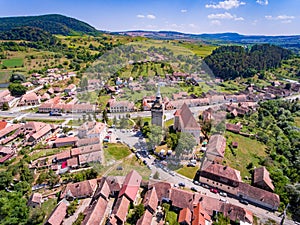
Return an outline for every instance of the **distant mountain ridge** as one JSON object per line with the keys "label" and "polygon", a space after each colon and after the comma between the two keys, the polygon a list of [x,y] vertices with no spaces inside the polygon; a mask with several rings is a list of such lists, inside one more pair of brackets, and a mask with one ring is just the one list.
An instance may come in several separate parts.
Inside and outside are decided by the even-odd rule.
{"label": "distant mountain ridge", "polygon": [[57,14],[47,14],[49,15],[31,16],[9,17],[4,17],[0,18],[0,32],[8,32],[14,29],[22,27],[29,27],[42,29],[44,31],[53,34],[69,35],[76,34],[91,34],[100,33],[96,29],[87,23],[81,21],[73,18]]}
{"label": "distant mountain ridge", "polygon": [[201,40],[210,43],[214,42],[229,43],[252,44],[266,43],[273,44],[288,48],[293,48],[300,49],[300,35],[291,35],[285,36],[283,35],[279,36],[257,35],[244,35],[236,33],[230,33],[200,34],[190,34],[172,31],[149,31],[137,30],[135,31],[129,31],[113,32],[113,33],[122,35],[135,36],[141,36],[156,39],[163,39],[186,40]]}

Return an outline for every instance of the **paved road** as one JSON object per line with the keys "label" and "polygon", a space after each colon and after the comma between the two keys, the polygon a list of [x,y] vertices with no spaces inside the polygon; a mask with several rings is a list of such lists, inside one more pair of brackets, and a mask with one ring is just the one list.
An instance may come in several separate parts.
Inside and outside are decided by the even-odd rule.
{"label": "paved road", "polygon": [[[146,161],[147,165],[151,165],[151,176],[158,172],[160,176],[160,180],[169,182],[174,185],[179,183],[184,182],[187,188],[195,187],[199,192],[210,197],[219,199],[222,197],[218,194],[213,193],[207,189],[201,186],[195,185],[192,180],[179,174],[175,172],[168,172],[165,168],[163,169],[154,164],[154,157],[151,156],[150,158],[143,156],[143,154],[140,154],[143,161]],[[141,132],[132,132],[125,130],[121,130],[117,129],[113,132],[119,137],[120,137],[123,142],[127,144],[131,147],[135,147],[138,151],[148,149],[144,138],[140,138]],[[274,213],[270,212],[267,210],[251,205],[251,204],[247,205],[241,204],[238,200],[234,198],[226,197],[229,203],[245,208],[251,211],[261,220],[265,222],[269,219],[275,220],[276,222],[280,223],[281,219],[278,212]],[[290,220],[285,220],[285,225],[294,225],[295,223]]]}

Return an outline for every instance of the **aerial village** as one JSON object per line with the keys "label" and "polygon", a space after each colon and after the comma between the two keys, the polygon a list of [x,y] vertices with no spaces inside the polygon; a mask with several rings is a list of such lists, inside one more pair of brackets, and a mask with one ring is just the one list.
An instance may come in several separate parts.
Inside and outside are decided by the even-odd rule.
{"label": "aerial village", "polygon": [[[198,120],[200,114],[202,121],[214,121],[217,117],[216,112],[222,111],[234,117],[242,116],[257,111],[258,101],[279,98],[287,98],[299,93],[300,85],[292,82],[290,89],[286,89],[284,84],[277,82],[263,88],[247,84],[244,90],[234,94],[219,93],[211,91],[199,97],[183,92],[173,93],[171,98],[161,95],[159,86],[156,95],[143,97],[141,107],[137,107],[135,102],[119,100],[118,96],[122,96],[125,88],[135,91],[143,88],[142,81],[117,79],[115,85],[104,86],[100,80],[94,79],[88,80],[87,90],[97,90],[103,87],[109,97],[106,108],[110,118],[128,115],[132,118],[142,112],[149,112],[151,124],[163,128],[167,118],[172,121],[172,129],[177,132],[188,133],[194,137],[197,145],[193,150],[194,155],[202,151],[202,157],[195,160],[190,158],[182,159],[180,163],[199,168],[193,180],[168,169],[166,157],[172,158],[172,152],[163,150],[151,152],[140,147],[142,142],[147,146],[147,140],[137,126],[125,129],[120,129],[101,120],[99,105],[79,100],[76,95],[84,90],[72,83],[77,75],[72,72],[62,72],[58,69],[49,69],[46,75],[32,74],[32,79],[22,84],[28,88],[27,92],[19,97],[13,97],[7,89],[0,92],[0,107],[9,107],[0,113],[3,119],[0,123],[0,163],[5,164],[18,159],[18,155],[22,148],[27,148],[37,152],[53,150],[50,154],[41,154],[29,162],[29,168],[36,176],[43,171],[51,171],[57,175],[58,180],[50,185],[42,182],[33,186],[31,196],[28,202],[29,207],[37,208],[52,198],[57,198],[57,205],[45,220],[47,225],[73,224],[76,220],[83,224],[136,224],[140,225],[171,224],[169,220],[170,215],[175,215],[175,224],[188,225],[211,225],[220,213],[229,219],[232,223],[249,225],[262,215],[276,218],[276,212],[280,204],[279,196],[274,193],[274,187],[268,171],[265,167],[255,168],[249,182],[244,182],[239,171],[226,165],[223,160],[227,141],[223,134],[216,133],[208,137],[204,135]],[[105,151],[109,142],[127,146],[131,151],[129,155],[139,162],[143,170],[148,170],[150,175],[147,179],[134,169],[123,175],[106,175],[76,182],[71,179],[61,180],[62,176],[91,168],[96,164],[108,166]],[[174,85],[178,82],[186,82],[190,85],[199,85],[197,78],[189,74],[175,72],[159,81],[165,85]],[[242,125],[225,122],[225,130],[241,135],[250,135],[242,131]],[[64,121],[57,123],[41,122],[45,117]],[[71,119],[82,120],[79,126],[69,124]],[[207,83],[207,85],[216,85],[222,81],[218,79]],[[75,201],[78,205],[73,213],[69,212]],[[126,136],[135,138],[136,145],[127,140]],[[240,143],[232,142],[232,147],[237,148]],[[146,85],[155,85],[155,81],[150,80]],[[113,169],[123,171],[122,166]],[[81,119],[83,114],[90,118]],[[138,209],[142,206],[141,214]],[[200,110],[194,110],[198,108],[205,107]]]}

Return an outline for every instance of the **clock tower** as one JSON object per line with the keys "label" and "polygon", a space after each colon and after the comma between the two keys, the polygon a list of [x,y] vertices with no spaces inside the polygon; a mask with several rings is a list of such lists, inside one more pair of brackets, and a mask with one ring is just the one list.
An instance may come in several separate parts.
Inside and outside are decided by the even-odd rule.
{"label": "clock tower", "polygon": [[158,126],[163,127],[164,117],[164,104],[162,103],[162,99],[160,91],[160,87],[158,87],[158,92],[157,90],[156,98],[151,108],[151,123],[152,125],[156,125]]}

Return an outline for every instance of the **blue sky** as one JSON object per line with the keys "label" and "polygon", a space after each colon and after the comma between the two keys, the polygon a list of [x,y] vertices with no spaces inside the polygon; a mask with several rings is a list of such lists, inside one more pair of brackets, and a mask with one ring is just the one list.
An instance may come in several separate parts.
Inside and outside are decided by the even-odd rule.
{"label": "blue sky", "polygon": [[37,15],[53,13],[57,13],[73,17],[84,21],[101,30],[118,31],[143,29],[141,30],[170,30],[191,33],[207,33],[230,32],[237,32],[243,34],[256,34],[277,35],[300,34],[300,0],[84,0],[21,0],[0,0],[0,16],[5,17],[10,16]]}

